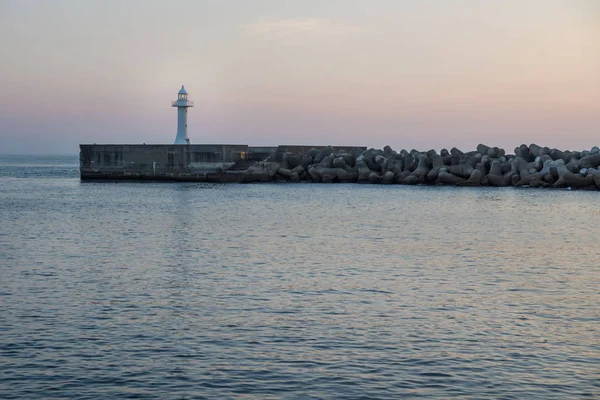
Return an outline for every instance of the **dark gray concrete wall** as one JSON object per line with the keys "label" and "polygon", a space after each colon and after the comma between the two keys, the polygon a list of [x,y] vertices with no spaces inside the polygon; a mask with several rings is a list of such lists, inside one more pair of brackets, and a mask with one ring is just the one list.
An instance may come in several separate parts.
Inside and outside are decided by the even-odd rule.
{"label": "dark gray concrete wall", "polygon": [[[286,165],[293,159],[303,157],[321,146],[271,146],[253,147],[246,145],[212,144],[168,145],[146,144],[80,144],[80,170],[82,179],[137,179],[206,181],[225,182],[258,181],[270,181],[275,177],[279,168]],[[357,148],[350,146],[333,146],[334,151],[350,151]],[[364,151],[364,146],[359,150]]]}
{"label": "dark gray concrete wall", "polygon": [[82,144],[80,148],[80,169],[82,178],[153,178],[183,177],[187,175],[215,173],[225,171],[238,162],[245,160],[248,155],[248,145],[133,145],[95,144],[90,145]]}

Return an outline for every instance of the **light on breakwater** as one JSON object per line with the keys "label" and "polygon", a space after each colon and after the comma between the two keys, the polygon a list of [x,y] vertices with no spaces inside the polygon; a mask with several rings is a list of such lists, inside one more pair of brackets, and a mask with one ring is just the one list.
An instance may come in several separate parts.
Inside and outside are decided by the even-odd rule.
{"label": "light on breakwater", "polygon": [[172,103],[172,107],[177,107],[178,111],[177,132],[174,144],[191,144],[187,132],[187,109],[194,106],[193,102],[188,99],[188,93],[183,85],[182,86],[178,93],[178,99]]}

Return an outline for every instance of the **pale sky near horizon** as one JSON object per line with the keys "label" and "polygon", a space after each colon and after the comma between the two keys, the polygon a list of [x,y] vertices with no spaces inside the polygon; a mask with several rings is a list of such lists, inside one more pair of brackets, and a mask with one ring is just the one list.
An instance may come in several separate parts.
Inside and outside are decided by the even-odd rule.
{"label": "pale sky near horizon", "polygon": [[428,150],[454,146],[471,151],[479,142],[504,147],[510,151],[523,142],[575,150],[600,145],[600,1],[592,0],[354,0],[200,0],[196,1],[108,0],[0,0],[0,153],[77,153],[79,143],[172,143],[176,130],[176,110],[169,106],[183,83],[196,105],[189,111],[188,132],[192,143],[358,145]]}

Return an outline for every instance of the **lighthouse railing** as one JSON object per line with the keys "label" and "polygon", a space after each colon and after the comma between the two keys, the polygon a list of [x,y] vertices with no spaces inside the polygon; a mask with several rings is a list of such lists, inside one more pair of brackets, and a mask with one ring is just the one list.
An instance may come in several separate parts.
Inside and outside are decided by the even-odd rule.
{"label": "lighthouse railing", "polygon": [[189,100],[178,100],[172,102],[172,106],[179,106],[177,105],[186,106],[194,106],[194,102]]}

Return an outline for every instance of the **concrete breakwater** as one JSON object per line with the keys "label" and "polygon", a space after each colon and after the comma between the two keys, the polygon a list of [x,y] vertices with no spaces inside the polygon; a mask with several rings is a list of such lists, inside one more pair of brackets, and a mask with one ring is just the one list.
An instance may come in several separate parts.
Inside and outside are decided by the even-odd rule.
{"label": "concrete breakwater", "polygon": [[383,149],[369,149],[365,147],[335,146],[320,147],[304,146],[253,147],[240,145],[81,145],[81,179],[136,179],[226,182],[268,182],[273,181],[308,182],[352,182],[382,184],[429,184],[433,185],[566,188],[600,190],[600,151],[598,147],[581,151],[564,151],[536,145],[522,145],[514,149],[514,154],[507,154],[504,149],[480,144],[475,150],[464,152],[456,148],[434,151],[402,150],[398,152],[387,146]]}

